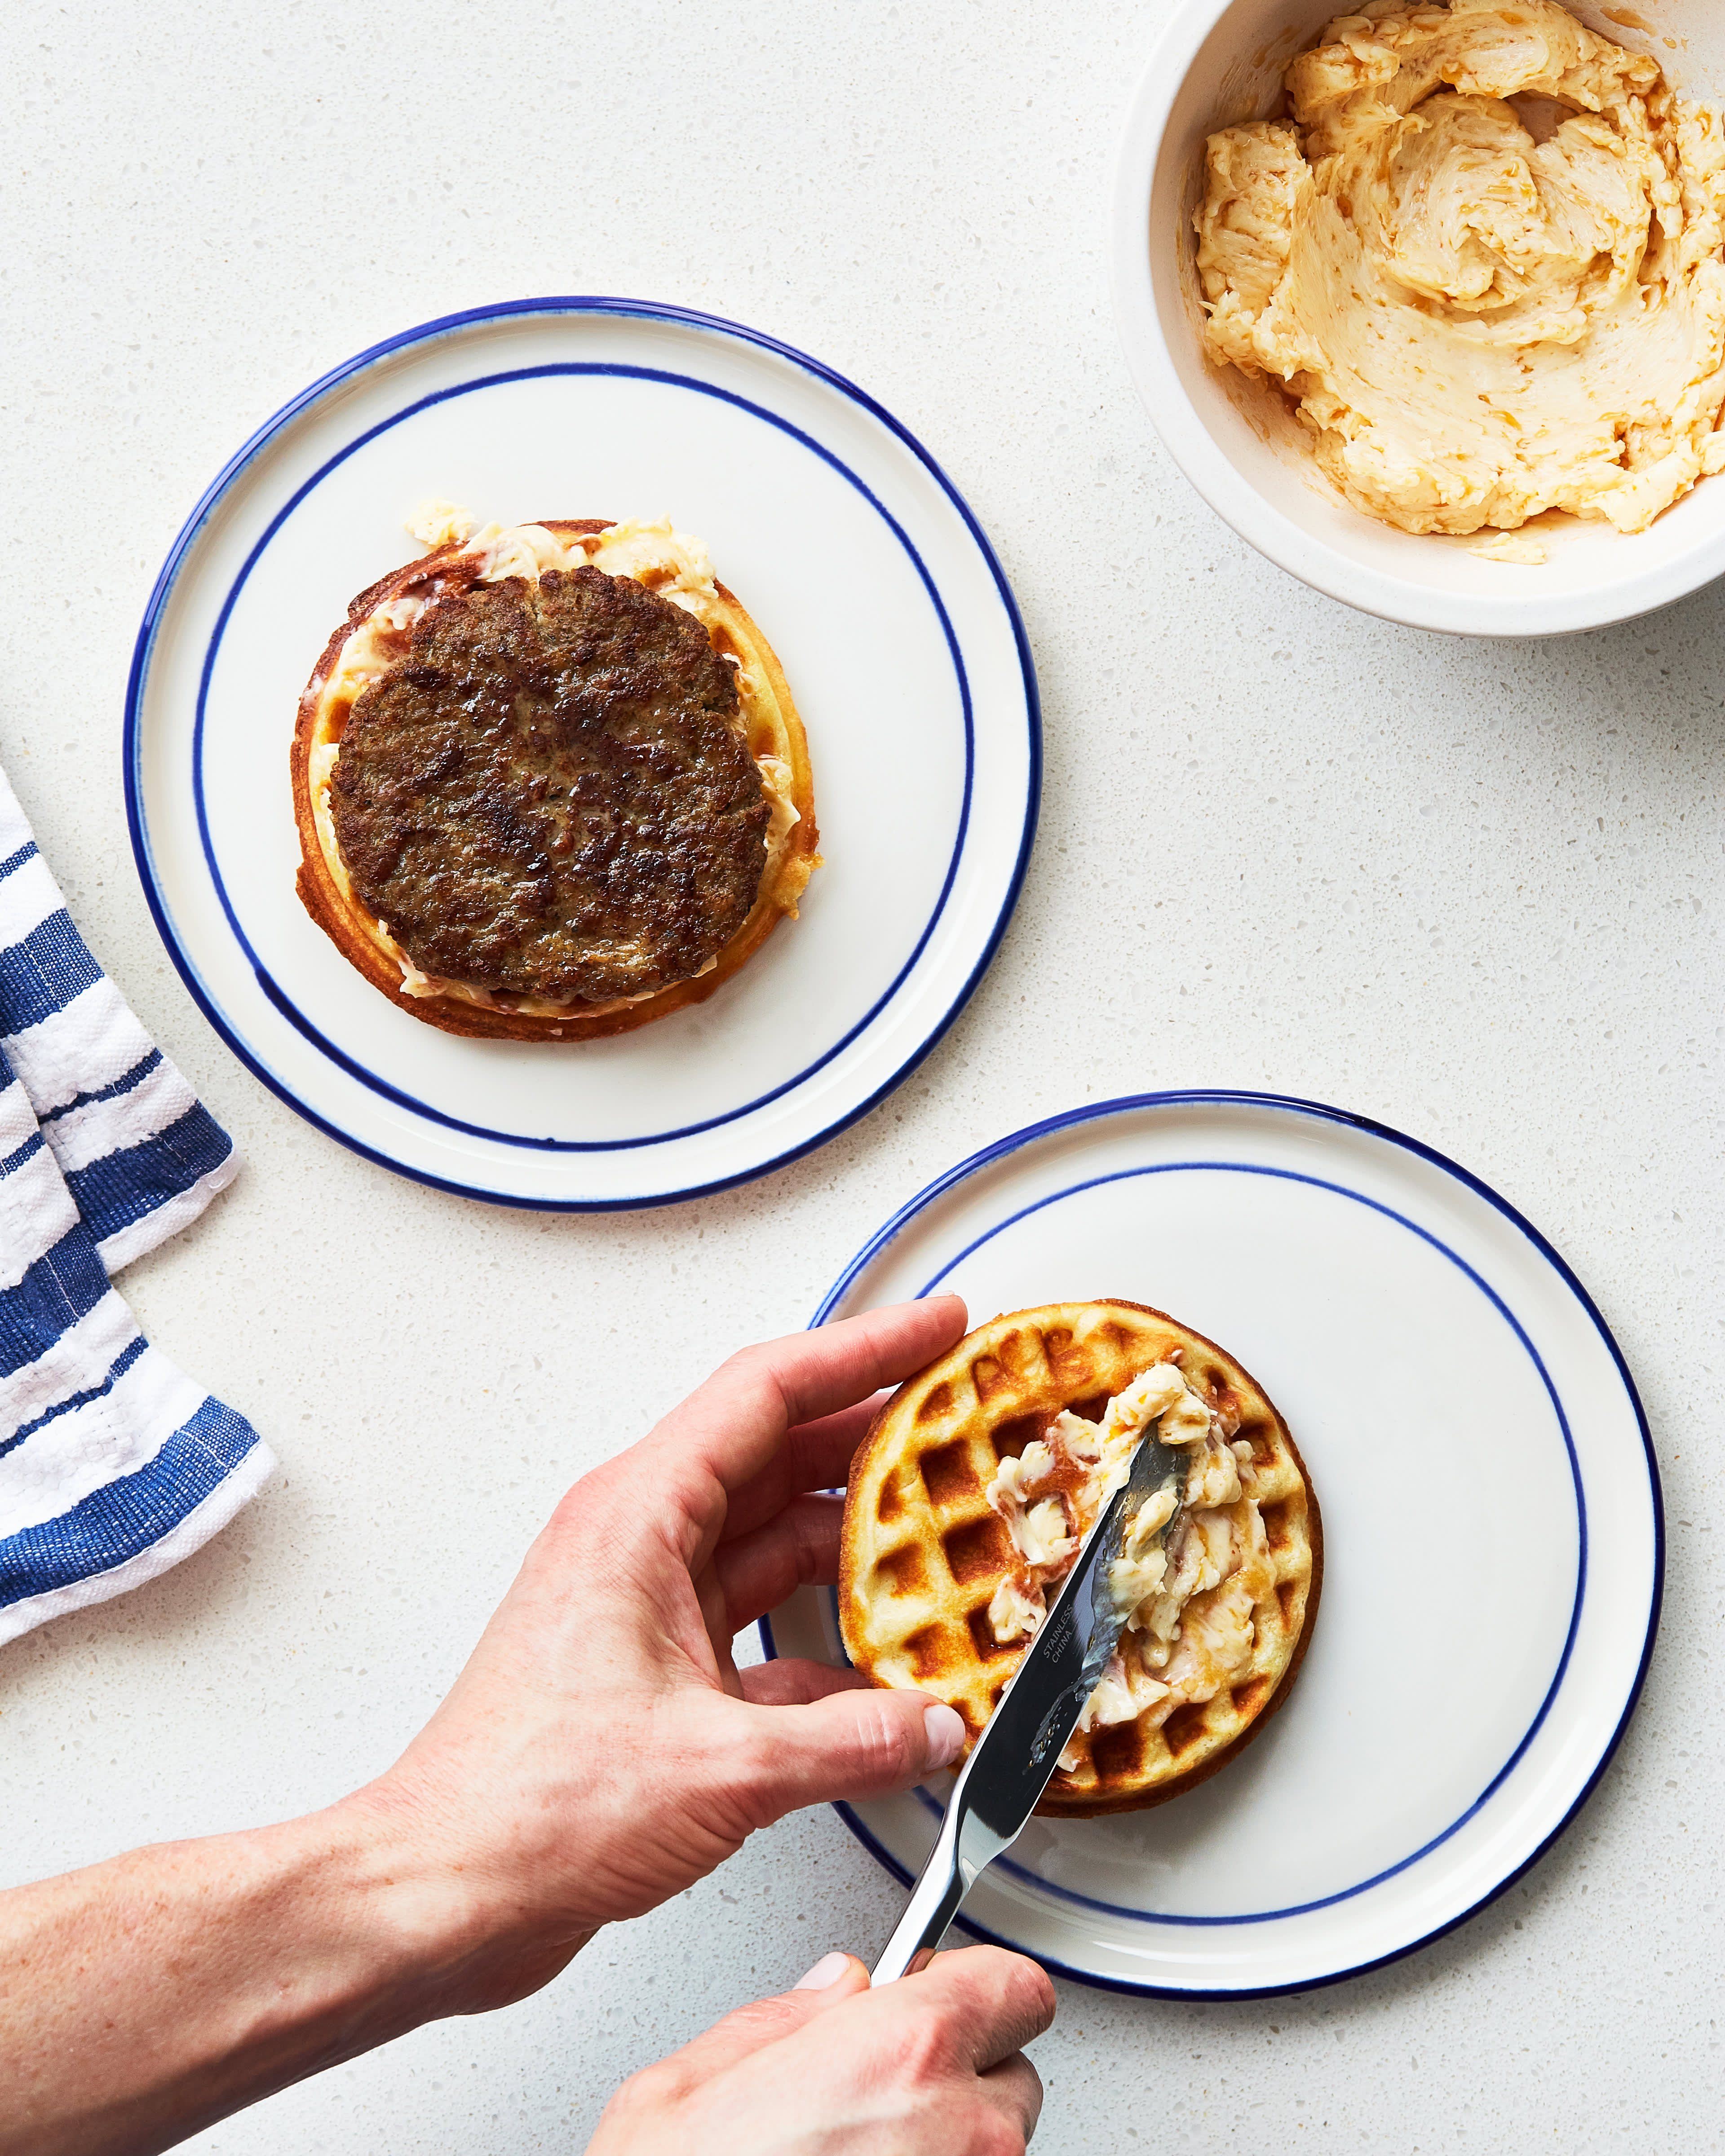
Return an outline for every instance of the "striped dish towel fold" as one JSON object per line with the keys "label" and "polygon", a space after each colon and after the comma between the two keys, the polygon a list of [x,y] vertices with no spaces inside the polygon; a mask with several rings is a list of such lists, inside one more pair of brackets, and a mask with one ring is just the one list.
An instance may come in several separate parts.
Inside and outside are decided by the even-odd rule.
{"label": "striped dish towel fold", "polygon": [[80,939],[4,773],[0,772],[0,1642],[155,1578],[202,1545],[261,1486],[275,1461],[247,1420],[195,1385],[145,1340],[108,1276],[190,1223],[238,1172],[234,1145],[152,1042]]}

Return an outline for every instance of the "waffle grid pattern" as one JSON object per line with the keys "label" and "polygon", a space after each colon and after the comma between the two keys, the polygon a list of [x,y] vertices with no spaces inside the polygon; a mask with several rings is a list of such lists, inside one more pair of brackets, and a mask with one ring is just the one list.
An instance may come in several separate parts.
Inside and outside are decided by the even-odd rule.
{"label": "waffle grid pattern", "polygon": [[1189,1789],[1259,1726],[1273,1697],[1278,1705],[1304,1642],[1321,1569],[1321,1532],[1302,1466],[1280,1415],[1248,1374],[1208,1340],[1159,1312],[1113,1301],[1052,1306],[999,1317],[905,1386],[882,1408],[854,1463],[846,1507],[839,1596],[841,1630],[853,1662],[876,1683],[923,1689],[950,1702],[978,1736],[1024,1649],[997,1645],[987,1612],[996,1585],[1015,1560],[1007,1528],[984,1495],[1001,1458],[1019,1454],[1063,1407],[1096,1419],[1110,1397],[1153,1363],[1177,1356],[1189,1382],[1253,1449],[1250,1490],[1264,1522],[1275,1586],[1254,1605],[1255,1641],[1247,1670],[1206,1703],[1166,1701],[1133,1720],[1076,1738],[1078,1765],[1055,1776],[1038,1810],[1076,1815],[1137,1808]]}

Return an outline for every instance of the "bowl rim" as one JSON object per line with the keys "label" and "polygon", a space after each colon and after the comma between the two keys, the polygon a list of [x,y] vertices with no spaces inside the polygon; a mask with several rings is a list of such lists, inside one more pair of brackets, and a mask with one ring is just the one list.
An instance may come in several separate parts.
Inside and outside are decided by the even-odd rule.
{"label": "bowl rim", "polygon": [[1154,296],[1146,231],[1147,208],[1164,138],[1177,100],[1206,40],[1237,0],[1177,0],[1153,43],[1128,110],[1116,161],[1110,209],[1109,254],[1116,321],[1128,372],[1168,455],[1209,506],[1259,552],[1305,584],[1358,610],[1411,628],[1481,637],[1535,638],[1583,633],[1632,620],[1687,596],[1725,572],[1725,520],[1679,554],[1580,590],[1517,590],[1500,595],[1436,588],[1360,563],[1269,501],[1219,445],[1180,377]]}

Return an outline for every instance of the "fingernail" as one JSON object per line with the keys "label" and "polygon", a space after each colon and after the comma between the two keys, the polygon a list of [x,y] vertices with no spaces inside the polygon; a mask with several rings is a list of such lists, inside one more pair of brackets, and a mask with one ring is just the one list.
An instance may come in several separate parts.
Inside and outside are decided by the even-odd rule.
{"label": "fingernail", "polygon": [[934,1769],[945,1767],[957,1758],[965,1745],[966,1726],[961,1716],[950,1705],[937,1704],[924,1711],[928,1768]]}
{"label": "fingernail", "polygon": [[847,1967],[849,1956],[835,1950],[825,1955],[792,1988],[796,1990],[816,1990],[829,1987],[840,1978]]}

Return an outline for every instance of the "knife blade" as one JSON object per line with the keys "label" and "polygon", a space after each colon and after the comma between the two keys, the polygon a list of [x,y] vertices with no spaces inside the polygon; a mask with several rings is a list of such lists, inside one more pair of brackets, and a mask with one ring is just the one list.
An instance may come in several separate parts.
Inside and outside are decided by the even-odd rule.
{"label": "knife blade", "polygon": [[875,1984],[894,1980],[925,1965],[978,1876],[1022,1833],[1118,1643],[1129,1613],[1117,1605],[1109,1590],[1109,1569],[1119,1556],[1127,1527],[1149,1497],[1171,1486],[1176,1507],[1158,1535],[1163,1544],[1181,1517],[1190,1455],[1163,1444],[1153,1430],[1147,1430],[1134,1455],[1128,1477],[1104,1507],[955,1784],[938,1835],[897,1927],[871,1974]]}

